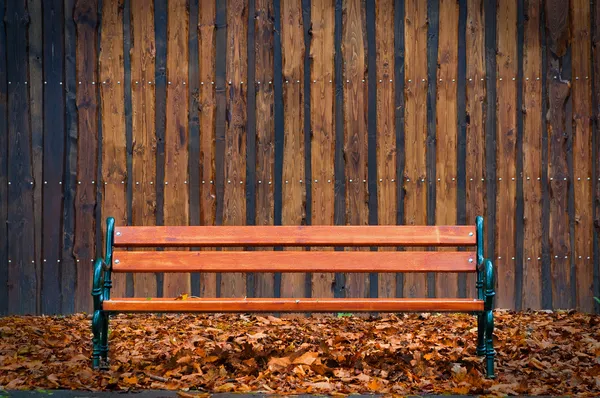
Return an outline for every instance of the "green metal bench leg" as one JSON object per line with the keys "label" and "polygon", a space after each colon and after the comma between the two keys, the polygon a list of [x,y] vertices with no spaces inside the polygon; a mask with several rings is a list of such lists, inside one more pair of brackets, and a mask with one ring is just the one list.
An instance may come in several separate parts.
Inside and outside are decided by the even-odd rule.
{"label": "green metal bench leg", "polygon": [[486,342],[485,344],[486,366],[486,377],[491,379],[495,379],[494,369],[494,365],[495,351],[493,347],[493,335],[494,325],[493,312],[490,310],[486,311],[485,318],[485,338]]}
{"label": "green metal bench leg", "polygon": [[477,316],[478,336],[476,354],[479,356],[486,356],[485,333],[485,313],[478,313]]}
{"label": "green metal bench leg", "polygon": [[102,311],[96,310],[93,315],[92,322],[92,327],[93,337],[92,344],[93,342],[92,364],[92,368],[96,369],[100,366],[101,352],[102,323]]}
{"label": "green metal bench leg", "polygon": [[108,367],[108,328],[109,314],[105,312],[102,312],[101,321],[101,334],[100,349],[101,363],[101,367]]}

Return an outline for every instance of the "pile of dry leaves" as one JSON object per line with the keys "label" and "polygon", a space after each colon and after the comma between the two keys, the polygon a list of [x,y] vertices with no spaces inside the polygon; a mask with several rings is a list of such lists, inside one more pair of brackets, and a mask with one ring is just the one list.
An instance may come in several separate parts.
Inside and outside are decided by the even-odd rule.
{"label": "pile of dry leaves", "polygon": [[453,393],[458,394],[559,394],[600,395],[600,316],[573,313],[519,313],[498,311],[496,317],[497,381],[485,380],[482,359],[475,355],[476,325],[474,317],[466,314],[440,315],[419,314],[382,316],[374,319],[354,317],[275,318],[271,316],[223,315],[119,315],[110,320],[110,370],[94,372],[90,367],[91,339],[89,316],[84,315],[61,317],[8,317],[0,319],[0,389],[50,389],[57,388],[93,390],[175,389],[191,396],[193,390],[219,392],[253,392],[346,394],[360,392],[399,394]]}

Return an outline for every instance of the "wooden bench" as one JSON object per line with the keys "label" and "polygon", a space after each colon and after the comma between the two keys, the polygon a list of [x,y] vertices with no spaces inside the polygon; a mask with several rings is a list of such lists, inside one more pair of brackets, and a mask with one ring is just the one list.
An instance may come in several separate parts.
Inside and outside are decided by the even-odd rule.
{"label": "wooden bench", "polygon": [[[485,357],[487,378],[494,378],[494,351],[492,341],[493,327],[494,272],[491,260],[483,260],[483,218],[478,216],[475,226],[141,226],[115,226],[113,217],[107,220],[107,229],[105,258],[95,260],[92,295],[94,299],[92,367],[96,368],[106,363],[108,354],[108,315],[121,312],[204,312],[208,313],[249,312],[463,312],[477,314],[478,328],[477,354]],[[395,273],[418,272],[452,273],[477,272],[477,299],[455,298],[204,298],[181,300],[174,298],[111,298],[112,274],[126,272],[168,273],[181,272],[326,272]],[[472,251],[212,251],[128,251],[123,248],[150,247],[258,247],[280,246],[295,247],[329,246],[334,247],[444,247],[470,247]]]}

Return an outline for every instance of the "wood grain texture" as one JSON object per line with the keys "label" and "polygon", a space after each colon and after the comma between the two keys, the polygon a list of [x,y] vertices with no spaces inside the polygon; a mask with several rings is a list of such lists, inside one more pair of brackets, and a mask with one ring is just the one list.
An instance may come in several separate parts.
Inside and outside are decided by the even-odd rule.
{"label": "wood grain texture", "polygon": [[405,312],[409,311],[462,312],[483,311],[483,301],[472,299],[355,299],[313,299],[270,299],[266,298],[250,299],[196,299],[178,300],[174,298],[170,299],[124,299],[118,298],[104,301],[103,309],[107,311],[140,312],[277,312]]}
{"label": "wood grain texture", "polygon": [[[425,180],[427,171],[426,161],[427,139],[427,48],[427,2],[416,0],[408,0],[405,5],[405,101],[405,171],[402,182],[405,192],[404,203],[405,225],[427,225],[427,184]],[[405,297],[423,297],[427,295],[427,274],[412,274],[404,276],[404,285],[403,289]]]}
{"label": "wood grain texture", "polygon": [[[456,224],[457,220],[457,153],[457,137],[458,131],[457,100],[458,54],[458,38],[459,6],[455,0],[440,0],[439,9],[440,14],[439,29],[439,39],[437,60],[438,66],[437,76],[436,137],[436,224],[440,225],[449,224]],[[436,297],[458,297],[458,280],[456,275],[436,275]]]}
{"label": "wood grain texture", "polygon": [[73,251],[77,267],[77,279],[74,311],[92,311],[92,298],[90,294],[92,286],[92,260],[95,254],[95,236],[96,227],[95,212],[97,188],[91,181],[95,181],[98,165],[98,115],[97,86],[90,83],[98,81],[97,44],[98,30],[98,6],[97,1],[90,1],[78,0],[75,6],[74,15],[77,33],[76,65],[77,75],[77,80],[88,84],[77,85],[76,99],[78,114],[77,169],[77,180],[85,183],[76,185],[75,208],[75,221],[76,231]]}
{"label": "wood grain texture", "polygon": [[[131,10],[132,39],[131,58],[131,83],[133,155],[132,160],[133,187],[132,206],[132,225],[156,225],[156,144],[155,121],[155,54],[154,9],[152,0],[143,0],[135,3]],[[135,274],[134,279],[134,294],[138,296],[151,297],[157,294],[156,276],[149,274]]]}
{"label": "wood grain texture", "polygon": [[[485,154],[485,100],[486,96],[485,71],[485,50],[484,11],[483,0],[468,0],[467,6],[466,63],[466,110],[467,114],[466,147],[466,202],[467,224],[474,224],[477,216],[486,214]],[[467,280],[467,295],[472,297],[476,294],[475,285],[476,277],[468,275]]]}
{"label": "wood grain texture", "polygon": [[[246,123],[247,69],[247,6],[243,0],[233,0],[227,3],[227,16],[226,79],[227,83],[226,98],[227,113],[225,137],[225,149],[224,166],[225,170],[224,183],[223,225],[242,225],[246,218],[245,186],[246,156]],[[231,297],[245,295],[246,291],[246,280],[243,274],[238,273],[221,276],[221,297]]]}
{"label": "wood grain texture", "polygon": [[[311,126],[312,135],[311,142],[311,162],[312,178],[323,182],[311,185],[312,208],[311,225],[334,225],[334,205],[335,191],[334,176],[335,154],[334,103],[334,81],[335,77],[334,68],[334,37],[335,15],[335,0],[311,1],[311,10],[312,32],[310,53],[311,61],[311,78],[312,82],[310,104]],[[314,273],[312,277],[312,297],[334,297],[335,273]]]}
{"label": "wood grain texture", "polygon": [[373,272],[447,272],[451,273],[476,271],[476,252],[423,252],[389,251],[382,252],[370,251],[240,251],[207,252],[191,251],[180,252],[166,251],[116,251],[114,255],[115,261],[120,261],[113,265],[114,272],[135,272],[139,273],[160,272],[251,272],[266,273],[279,272],[292,273],[315,272],[354,272],[358,273]]}
{"label": "wood grain texture", "polygon": [[[346,190],[346,222],[350,225],[368,225],[368,202],[367,167],[368,145],[367,117],[368,113],[367,93],[366,42],[365,11],[361,0],[345,0],[343,4],[342,53],[344,67],[343,72],[344,102],[344,147],[345,173],[347,181]],[[345,287],[347,295],[355,297],[367,297],[369,290],[369,279],[362,275],[347,275]]]}
{"label": "wood grain texture", "polygon": [[116,225],[115,230],[116,234],[114,243],[116,247],[130,246],[135,247],[154,246],[177,247],[201,247],[210,246],[227,247],[260,246],[412,246],[474,246],[476,242],[474,226],[323,226],[316,225],[306,226],[190,226],[186,227],[176,226],[145,227],[141,226],[122,226]]}
{"label": "wood grain texture", "polygon": [[[215,225],[216,200],[215,179],[215,88],[214,84],[215,78],[215,27],[216,5],[214,0],[200,0],[199,8],[199,67],[200,89],[199,95],[200,151],[200,215],[201,225]],[[200,296],[205,297],[216,297],[216,274],[200,274]]]}
{"label": "wood grain texture", "polygon": [[[304,42],[298,39],[304,36],[304,29],[302,17],[302,0],[282,0],[281,5],[281,34],[284,114],[284,141],[282,197],[282,225],[300,225],[305,223],[306,215],[305,207],[306,195],[306,185],[299,182],[304,179],[305,173],[304,99],[304,61],[305,53]],[[292,274],[284,273],[281,279],[281,296],[286,297],[303,297],[305,293],[305,274]],[[316,184],[322,184],[327,182],[320,180]]]}
{"label": "wood grain texture", "polygon": [[[188,91],[186,83],[188,76],[188,12],[186,0],[169,1],[169,8],[167,26],[167,87],[165,145],[164,220],[165,225],[187,225],[189,221],[188,160]],[[176,275],[168,274],[164,276],[163,295],[168,296],[177,295],[190,292],[191,288],[190,275]]]}
{"label": "wood grain texture", "polygon": [[[102,127],[102,178],[103,188],[101,213],[103,218],[114,217],[117,225],[125,225],[127,221],[126,181],[126,148],[125,125],[124,96],[123,36],[123,0],[103,0],[102,5],[101,36],[99,62],[100,90],[101,95]],[[112,291],[115,296],[124,296],[126,287],[125,277],[114,281]],[[102,233],[105,237],[106,224],[102,222]]]}
{"label": "wood grain texture", "polygon": [[568,37],[568,18],[564,16],[569,14],[568,4],[551,0],[546,0],[546,29],[548,42],[547,65],[547,87],[548,103],[547,122],[548,144],[548,171],[550,202],[549,230],[552,286],[552,308],[571,308],[573,304],[571,298],[571,280],[570,263],[571,249],[569,237],[570,223],[568,212],[568,178],[569,174],[567,160],[568,145],[569,139],[566,123],[566,109],[571,87],[570,83],[561,79],[561,65],[559,57],[565,55]]}
{"label": "wood grain texture", "polygon": [[[8,122],[7,91],[7,50],[5,20],[6,4],[4,0],[0,0],[0,159],[0,220],[7,220],[8,216]],[[9,301],[8,286],[8,224],[0,222],[0,286],[6,287],[0,290],[0,315],[4,315],[8,314]]]}
{"label": "wood grain texture", "polygon": [[593,165],[592,160],[592,111],[591,82],[589,78],[591,74],[591,26],[590,1],[574,0],[571,4],[572,26],[572,45],[571,49],[572,65],[572,77],[573,153],[574,184],[575,200],[575,245],[574,250],[576,272],[577,300],[575,304],[577,309],[586,312],[592,312],[594,307],[593,274],[593,232],[592,185],[591,178]]}
{"label": "wood grain texture", "polygon": [[[256,187],[256,225],[274,225],[274,165],[275,143],[274,116],[274,100],[273,85],[274,51],[273,0],[256,0],[254,25],[249,28],[255,30],[255,80],[261,84],[256,84],[256,177],[258,183]],[[274,274],[260,274],[255,276],[255,296],[274,297]]]}
{"label": "wood grain texture", "polygon": [[497,103],[496,174],[498,194],[496,198],[496,222],[494,227],[496,232],[496,249],[497,257],[495,264],[498,270],[498,290],[497,307],[502,308],[513,308],[515,304],[515,222],[516,200],[516,177],[517,89],[516,78],[518,70],[517,57],[517,8],[515,2],[499,2],[497,10],[497,54],[496,58],[497,68]]}
{"label": "wood grain texture", "polygon": [[[593,129],[593,160],[594,166],[593,170],[594,196],[593,202],[594,232],[594,289],[596,297],[600,297],[600,2],[594,2],[594,8],[592,11],[592,45],[592,92],[593,114],[594,120]],[[600,303],[596,302],[595,307],[596,313],[600,313]]]}
{"label": "wood grain texture", "polygon": [[539,0],[528,0],[526,4],[525,14],[523,64],[523,105],[524,109],[523,124],[523,186],[524,208],[523,283],[523,294],[521,298],[521,309],[540,309],[542,285],[541,280],[542,248],[542,187],[541,183],[542,169],[542,94],[541,67],[540,18],[541,4]]}
{"label": "wood grain texture", "polygon": [[[383,0],[376,5],[375,27],[377,62],[377,135],[376,139],[377,145],[377,175],[378,187],[377,191],[378,225],[395,225],[397,220],[397,184],[401,183],[396,181],[396,136],[395,113],[395,74],[394,31],[394,21],[395,9],[393,0]],[[378,278],[378,296],[383,298],[396,296],[396,275],[390,274],[380,274]]]}
{"label": "wood grain texture", "polygon": [[8,314],[33,314],[37,312],[39,275],[35,272],[34,225],[34,208],[31,142],[30,111],[28,89],[26,84],[28,72],[27,39],[27,27],[28,21],[26,0],[9,1],[6,7],[5,27],[6,31],[7,79],[9,83],[7,91],[8,117],[8,157],[8,207],[7,221],[8,233],[8,276],[7,280],[8,302]]}

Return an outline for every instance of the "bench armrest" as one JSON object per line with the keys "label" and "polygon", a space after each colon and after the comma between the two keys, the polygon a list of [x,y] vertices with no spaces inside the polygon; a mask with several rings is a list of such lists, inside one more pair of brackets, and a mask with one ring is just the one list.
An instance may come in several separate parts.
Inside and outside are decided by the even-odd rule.
{"label": "bench armrest", "polygon": [[484,306],[486,310],[493,310],[493,301],[495,294],[495,280],[494,269],[492,261],[486,258],[482,263],[477,265],[478,273],[477,279],[478,297],[481,300],[485,300]]}

